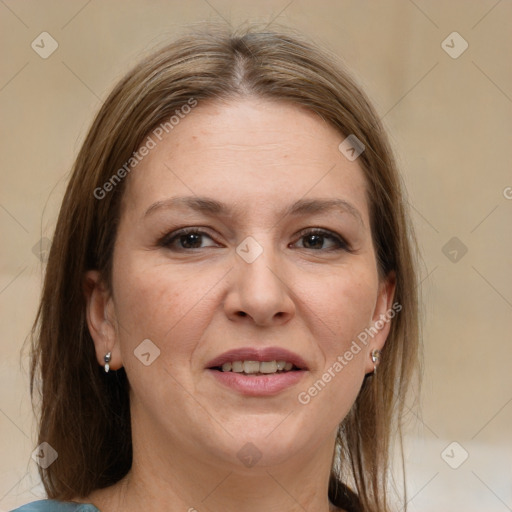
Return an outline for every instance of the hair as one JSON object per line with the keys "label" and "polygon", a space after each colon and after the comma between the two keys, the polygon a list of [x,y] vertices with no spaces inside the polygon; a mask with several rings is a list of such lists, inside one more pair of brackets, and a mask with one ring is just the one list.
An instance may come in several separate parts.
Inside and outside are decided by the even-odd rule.
{"label": "hair", "polygon": [[211,24],[189,32],[148,55],[119,81],[100,109],[77,156],[61,207],[46,268],[42,294],[31,337],[30,390],[33,402],[39,397],[38,443],[47,442],[59,453],[56,462],[39,470],[48,498],[61,500],[88,496],[92,491],[112,485],[127,475],[132,463],[132,448],[128,378],[123,368],[106,374],[96,360],[94,345],[86,323],[85,271],[96,268],[111,291],[113,252],[127,178],[112,182],[113,176],[133,155],[152,131],[189,103],[254,97],[290,103],[316,113],[345,137],[354,134],[365,147],[358,159],[366,180],[372,234],[380,277],[396,276],[395,300],[403,309],[392,321],[377,376],[367,376],[350,411],[338,429],[329,485],[329,499],[333,504],[351,511],[382,512],[390,510],[388,494],[390,483],[389,467],[395,433],[401,442],[405,395],[419,363],[419,315],[417,289],[417,247],[405,203],[403,186],[383,125],[364,92],[332,54],[289,30],[257,30],[254,26],[233,31]]}

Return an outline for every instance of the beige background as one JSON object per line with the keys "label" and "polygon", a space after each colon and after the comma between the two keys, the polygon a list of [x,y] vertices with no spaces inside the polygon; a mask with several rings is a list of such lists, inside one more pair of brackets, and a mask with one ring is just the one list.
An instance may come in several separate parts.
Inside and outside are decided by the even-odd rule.
{"label": "beige background", "polygon": [[[425,303],[425,378],[421,415],[411,415],[407,452],[410,511],[512,511],[512,346],[511,339],[512,287],[511,256],[512,170],[512,67],[509,62],[512,48],[512,3],[505,1],[443,1],[399,0],[382,2],[298,0],[232,1],[228,0],[154,1],[0,1],[0,29],[3,57],[0,69],[1,151],[0,219],[2,251],[0,278],[1,357],[0,394],[0,512],[42,495],[30,455],[34,447],[34,426],[28,394],[27,358],[19,354],[35,313],[43,268],[33,249],[43,236],[50,239],[70,167],[91,120],[114,83],[142,53],[183,29],[185,23],[218,18],[235,25],[248,18],[294,26],[338,54],[363,84],[388,128],[404,175],[418,235],[423,250],[422,287]],[[30,46],[45,30],[58,42],[58,49],[44,60]],[[457,58],[450,57],[441,44],[455,30],[470,46]],[[454,263],[444,245],[455,235],[467,248],[467,254]],[[453,53],[462,48],[460,39],[447,39]],[[456,470],[449,466],[460,463],[466,451],[470,457]],[[453,441],[460,444],[443,452]]]}

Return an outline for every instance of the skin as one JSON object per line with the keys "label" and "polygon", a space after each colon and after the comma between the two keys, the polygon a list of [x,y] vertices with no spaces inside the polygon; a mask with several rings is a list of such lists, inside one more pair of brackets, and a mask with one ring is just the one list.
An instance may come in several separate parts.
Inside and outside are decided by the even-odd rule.
{"label": "skin", "polygon": [[[344,137],[313,113],[297,106],[250,97],[228,101],[201,103],[160,142],[129,176],[114,251],[113,289],[109,293],[95,270],[86,273],[88,322],[100,366],[106,352],[112,351],[111,370],[125,366],[131,387],[134,462],[131,472],[117,484],[74,501],[93,503],[103,512],[152,510],[157,511],[271,511],[335,510],[328,501],[327,487],[337,427],[353,405],[366,374],[374,370],[370,352],[383,347],[389,331],[389,323],[305,406],[296,396],[313,385],[351,345],[356,336],[392,307],[394,279],[379,280],[370,226],[365,178],[357,160],[350,162],[337,149]],[[226,350],[249,346],[280,346],[297,352],[306,362],[309,370],[298,384],[271,397],[248,397],[221,386],[205,369],[206,363]],[[150,215],[143,215],[152,204],[175,196],[209,196],[238,210],[236,214],[218,216],[180,207],[155,209]],[[284,217],[279,211],[297,199],[345,199],[361,217],[337,210]],[[188,246],[179,237],[167,247],[158,244],[163,236],[187,226],[207,233]],[[247,263],[235,252],[238,245],[250,235],[264,250],[253,263]],[[133,353],[144,339],[149,339],[160,349],[160,356],[146,367]],[[302,231],[317,227],[344,238],[352,251],[341,249],[335,240],[325,237],[313,242]],[[256,447],[262,458],[252,467],[246,467],[236,455],[248,441]]]}

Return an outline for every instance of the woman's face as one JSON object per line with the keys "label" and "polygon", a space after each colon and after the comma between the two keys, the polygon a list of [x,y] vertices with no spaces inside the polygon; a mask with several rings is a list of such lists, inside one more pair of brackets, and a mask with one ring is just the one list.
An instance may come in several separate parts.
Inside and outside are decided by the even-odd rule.
{"label": "woman's face", "polygon": [[[107,316],[117,328],[103,337],[93,331],[99,363],[103,364],[103,354],[112,349],[111,368],[125,367],[130,383],[134,435],[165,453],[166,448],[220,463],[249,466],[249,458],[262,466],[283,462],[292,457],[308,457],[322,449],[331,455],[336,429],[354,403],[365,374],[373,370],[370,351],[383,346],[389,325],[385,323],[374,336],[362,336],[390,307],[394,285],[379,281],[371,232],[365,180],[357,159],[350,162],[337,148],[345,138],[313,113],[285,103],[251,98],[223,103],[201,103],[162,139],[132,171],[128,179],[113,257],[113,294],[108,300]],[[283,360],[301,370],[282,371]],[[239,373],[240,369],[258,374]]]}

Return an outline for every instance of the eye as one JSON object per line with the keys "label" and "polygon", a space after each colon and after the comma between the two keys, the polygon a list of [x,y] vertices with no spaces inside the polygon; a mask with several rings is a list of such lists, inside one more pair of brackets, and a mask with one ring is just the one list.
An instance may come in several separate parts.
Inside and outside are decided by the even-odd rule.
{"label": "eye", "polygon": [[[213,240],[207,233],[197,228],[184,228],[166,235],[157,244],[171,250],[180,251],[184,251],[218,246],[215,243],[207,245],[203,245],[204,239]],[[350,252],[350,248],[343,238],[327,230],[316,228],[305,230],[300,233],[300,238],[303,242],[303,246],[298,248],[327,251],[343,250]],[[329,247],[325,247],[325,241],[329,241]]]}
{"label": "eye", "polygon": [[[327,250],[331,251],[336,250],[344,250],[350,252],[350,248],[343,238],[329,231],[317,228],[316,228],[301,232],[300,240],[304,240],[305,242],[301,248],[317,250]],[[331,242],[331,248],[325,248],[324,245],[325,240],[329,240]]]}
{"label": "eye", "polygon": [[167,235],[158,243],[162,246],[174,250],[180,251],[198,249],[205,247],[211,247],[216,245],[202,246],[201,243],[205,237],[212,240],[208,234],[195,228],[185,228]]}

